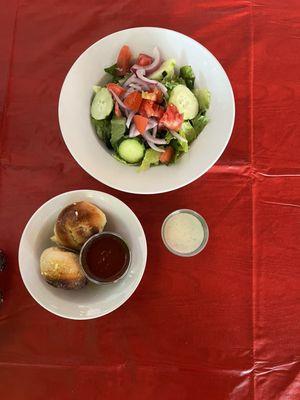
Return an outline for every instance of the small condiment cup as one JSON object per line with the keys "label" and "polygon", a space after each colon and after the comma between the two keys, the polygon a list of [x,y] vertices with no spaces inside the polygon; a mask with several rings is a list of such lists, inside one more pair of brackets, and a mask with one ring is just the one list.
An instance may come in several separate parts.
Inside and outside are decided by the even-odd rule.
{"label": "small condiment cup", "polygon": [[[82,247],[79,255],[79,259],[81,267],[84,273],[88,280],[98,285],[103,285],[108,284],[115,283],[122,279],[127,273],[131,264],[131,253],[129,247],[123,238],[118,234],[113,232],[106,231],[99,233],[92,236],[86,241]],[[85,260],[86,253],[90,245],[100,237],[105,235],[115,237],[122,241],[123,244],[126,248],[128,252],[128,259],[127,266],[122,275],[115,277],[116,275],[112,276],[111,279],[107,278],[108,279],[100,279],[102,278],[96,279],[89,275],[87,266]]]}
{"label": "small condiment cup", "polygon": [[[161,232],[162,239],[164,244],[169,251],[174,254],[178,256],[185,257],[189,257],[194,256],[202,251],[205,247],[208,241],[209,235],[209,231],[208,226],[204,218],[198,213],[193,210],[189,209],[178,209],[168,215],[165,219],[162,225]],[[179,252],[172,248],[168,243],[165,236],[165,228],[167,223],[174,215],[181,214],[181,213],[193,215],[201,223],[203,230],[204,236],[201,243],[199,245],[194,251],[190,252],[189,253]]]}

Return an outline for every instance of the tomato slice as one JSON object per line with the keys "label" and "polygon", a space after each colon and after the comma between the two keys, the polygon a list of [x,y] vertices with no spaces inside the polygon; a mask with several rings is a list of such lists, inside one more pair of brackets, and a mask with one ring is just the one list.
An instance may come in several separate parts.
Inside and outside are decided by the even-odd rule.
{"label": "tomato slice", "polygon": [[121,96],[125,93],[125,89],[123,88],[119,85],[115,83],[109,83],[106,85],[109,90],[113,91],[116,95],[120,97]]}
{"label": "tomato slice", "polygon": [[156,102],[161,103],[163,99],[163,95],[162,91],[156,88],[152,89],[154,90],[142,92],[142,98],[148,100],[150,100]]}
{"label": "tomato slice", "polygon": [[171,161],[174,155],[174,150],[172,146],[168,146],[164,149],[166,150],[160,155],[160,162],[164,164],[169,164]]}
{"label": "tomato slice", "polygon": [[132,56],[129,46],[125,45],[121,48],[117,60],[117,65],[119,73],[119,75],[124,75],[129,71],[130,67],[131,60]]}
{"label": "tomato slice", "polygon": [[116,102],[115,101],[114,108],[114,112],[117,118],[118,116],[118,118],[122,117],[122,114],[118,103]]}
{"label": "tomato slice", "polygon": [[180,130],[183,120],[183,115],[179,113],[179,112],[176,106],[172,104],[169,104],[165,112],[161,118],[159,122],[162,125],[171,130],[178,131]]}
{"label": "tomato slice", "polygon": [[164,112],[164,109],[153,101],[151,100],[143,100],[140,107],[139,112],[140,114],[149,118],[151,117],[155,117],[159,119],[163,116]]}
{"label": "tomato slice", "polygon": [[124,103],[130,110],[138,112],[137,111],[139,110],[142,100],[141,92],[135,91],[131,93],[125,98]]}
{"label": "tomato slice", "polygon": [[148,124],[148,118],[144,117],[140,115],[135,115],[133,119],[134,119],[134,122],[137,129],[141,134],[144,133]]}
{"label": "tomato slice", "polygon": [[151,56],[141,53],[138,57],[136,63],[137,64],[141,66],[146,66],[152,63],[153,59]]}

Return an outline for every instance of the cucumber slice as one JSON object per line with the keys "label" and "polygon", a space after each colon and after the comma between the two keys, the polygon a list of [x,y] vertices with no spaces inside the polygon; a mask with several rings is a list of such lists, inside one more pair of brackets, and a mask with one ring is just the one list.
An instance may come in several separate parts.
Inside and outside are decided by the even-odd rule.
{"label": "cucumber slice", "polygon": [[94,119],[98,120],[102,120],[106,118],[111,112],[113,108],[113,100],[111,95],[107,88],[101,88],[95,95],[95,96],[92,102],[91,109],[91,115]]}
{"label": "cucumber slice", "polygon": [[118,149],[119,156],[124,160],[129,163],[136,163],[143,159],[145,148],[143,144],[138,140],[133,138],[129,138],[122,141],[119,146]]}
{"label": "cucumber slice", "polygon": [[161,80],[164,78],[168,78],[169,79],[173,77],[175,71],[175,67],[176,63],[175,59],[169,59],[164,62],[161,65],[158,69],[151,74],[150,74],[148,78],[151,79],[160,81]]}
{"label": "cucumber slice", "polygon": [[175,105],[180,113],[183,114],[184,120],[192,119],[198,114],[199,108],[197,99],[190,89],[185,86],[180,84],[175,87],[172,91],[170,95],[169,102]]}

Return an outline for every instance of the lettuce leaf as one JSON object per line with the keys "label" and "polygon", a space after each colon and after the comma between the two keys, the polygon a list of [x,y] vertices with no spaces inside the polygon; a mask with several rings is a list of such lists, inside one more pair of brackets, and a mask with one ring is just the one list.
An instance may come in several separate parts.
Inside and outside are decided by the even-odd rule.
{"label": "lettuce leaf", "polygon": [[187,139],[188,143],[191,143],[197,136],[194,128],[189,121],[184,121],[182,124],[181,129],[179,133]]}
{"label": "lettuce leaf", "polygon": [[111,121],[111,135],[110,140],[111,146],[115,149],[113,150],[117,150],[117,148],[119,141],[123,138],[126,131],[126,118],[121,118],[113,117]]}
{"label": "lettuce leaf", "polygon": [[174,76],[172,79],[166,78],[163,79],[162,82],[167,89],[169,93],[175,88],[173,87],[175,87],[180,84],[186,85],[185,80],[182,78],[178,76]]}
{"label": "lettuce leaf", "polygon": [[[189,149],[188,142],[180,141],[169,132],[168,131],[165,137],[166,142],[172,146],[174,150],[174,157],[172,163],[176,162],[180,156],[184,153],[188,152]],[[188,140],[185,135],[184,131],[180,130],[182,131],[178,132],[182,137]]]}
{"label": "lettuce leaf", "polygon": [[102,120],[97,120],[91,117],[92,123],[94,125],[97,136],[102,140],[103,140],[108,148],[112,148],[110,141],[111,135],[111,123],[110,121],[106,119]]}
{"label": "lettuce leaf", "polygon": [[109,74],[110,74],[113,79],[112,78],[112,82],[116,83],[120,83],[122,85],[128,78],[128,77],[132,75],[133,74],[129,73],[124,76],[120,76],[118,73],[117,64],[114,64],[110,66],[105,68],[104,67],[104,71]]}
{"label": "lettuce leaf", "polygon": [[195,76],[195,75],[191,66],[187,65],[180,68],[180,77],[182,77],[183,78],[185,82],[187,87],[192,90],[194,88]]}
{"label": "lettuce leaf", "polygon": [[202,113],[206,112],[210,105],[211,94],[210,93],[207,89],[201,89],[197,88],[192,91],[197,99],[199,106],[200,112]]}
{"label": "lettuce leaf", "polygon": [[195,131],[197,137],[200,134],[205,127],[209,121],[207,117],[208,116],[203,115],[200,113],[198,113],[196,117],[192,120],[191,121]]}
{"label": "lettuce leaf", "polygon": [[144,171],[148,169],[152,165],[158,165],[159,163],[160,153],[152,149],[147,149],[146,151],[140,167],[139,167],[138,171]]}
{"label": "lettuce leaf", "polygon": [[109,74],[113,77],[117,77],[117,73],[118,73],[117,69],[117,65],[116,63],[114,64],[109,67],[104,68],[104,71]]}
{"label": "lettuce leaf", "polygon": [[168,131],[166,134],[164,139],[166,140],[167,144],[171,144],[169,143],[173,140],[176,140],[176,138]]}

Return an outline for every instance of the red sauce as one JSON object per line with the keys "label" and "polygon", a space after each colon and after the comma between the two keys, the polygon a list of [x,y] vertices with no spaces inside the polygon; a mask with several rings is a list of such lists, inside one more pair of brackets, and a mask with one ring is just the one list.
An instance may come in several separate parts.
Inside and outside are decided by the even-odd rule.
{"label": "red sauce", "polygon": [[105,233],[92,239],[83,250],[82,255],[82,265],[88,276],[94,280],[101,281],[111,282],[121,277],[125,272],[129,265],[130,255],[128,247],[122,239],[109,233]]}

